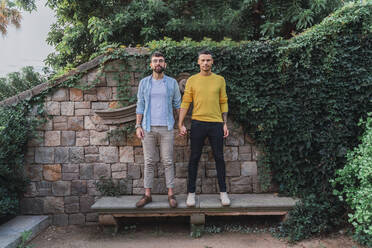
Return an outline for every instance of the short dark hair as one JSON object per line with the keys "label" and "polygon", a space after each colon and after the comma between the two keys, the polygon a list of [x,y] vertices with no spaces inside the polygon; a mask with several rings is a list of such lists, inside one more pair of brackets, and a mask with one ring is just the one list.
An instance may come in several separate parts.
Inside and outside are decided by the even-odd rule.
{"label": "short dark hair", "polygon": [[211,55],[212,57],[213,59],[213,57],[212,53],[208,50],[205,49],[198,52],[198,57],[200,57],[200,55]]}
{"label": "short dark hair", "polygon": [[153,57],[163,57],[165,61],[165,56],[160,52],[158,51],[154,51],[156,52],[153,52],[150,58],[151,61]]}

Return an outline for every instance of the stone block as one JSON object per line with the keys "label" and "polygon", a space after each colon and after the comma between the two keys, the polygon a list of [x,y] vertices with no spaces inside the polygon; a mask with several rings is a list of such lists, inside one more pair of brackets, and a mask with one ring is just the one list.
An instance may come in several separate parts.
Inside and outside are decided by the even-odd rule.
{"label": "stone block", "polygon": [[141,164],[133,163],[128,163],[127,166],[127,173],[128,177],[130,177],[134,179],[138,179],[141,178]]}
{"label": "stone block", "polygon": [[91,110],[89,109],[76,109],[75,112],[75,116],[87,116],[91,114]]}
{"label": "stone block", "polygon": [[42,198],[22,198],[20,201],[20,209],[22,214],[44,214],[44,203]]}
{"label": "stone block", "polygon": [[112,172],[112,178],[115,179],[121,179],[126,178],[127,174],[127,172],[125,171],[120,171],[118,172]]}
{"label": "stone block", "polygon": [[61,102],[61,115],[69,116],[73,116],[74,114],[74,102]]}
{"label": "stone block", "polygon": [[75,88],[71,88],[69,89],[70,91],[70,101],[76,102],[80,102],[83,101],[83,91],[79,89]]}
{"label": "stone block", "polygon": [[61,143],[61,132],[59,131],[46,131],[45,134],[45,146],[59,146]]}
{"label": "stone block", "polygon": [[89,85],[94,85],[95,87],[100,86],[106,86],[106,79],[105,74],[100,68],[90,71],[87,75],[88,86]]}
{"label": "stone block", "polygon": [[108,125],[107,125],[100,124],[96,125],[96,131],[100,132],[104,131],[108,131],[110,129]]}
{"label": "stone block", "polygon": [[76,138],[76,146],[78,146],[83,147],[88,146],[90,145],[90,141],[89,138]]}
{"label": "stone block", "polygon": [[26,190],[25,194],[24,192],[24,197],[34,197],[38,195],[37,187],[36,186],[36,182],[31,182],[27,185]]}
{"label": "stone block", "polygon": [[132,194],[133,184],[133,180],[130,178],[123,178],[119,180],[120,194],[127,195],[128,195]]}
{"label": "stone block", "polygon": [[202,178],[202,186],[201,184],[202,189],[202,193],[204,194],[208,194],[215,193],[217,192],[216,185],[216,179],[214,178]]}
{"label": "stone block", "polygon": [[108,72],[110,73],[106,73],[106,78],[107,86],[112,87],[114,87],[118,85],[118,81],[121,80],[120,73],[116,72]]}
{"label": "stone block", "polygon": [[54,117],[53,118],[53,129],[55,130],[59,130],[66,131],[68,128],[67,117],[65,116],[56,116]]}
{"label": "stone block", "polygon": [[90,145],[108,145],[109,143],[108,139],[107,132],[97,132],[93,130],[90,130]]}
{"label": "stone block", "polygon": [[110,164],[102,163],[96,163],[91,165],[93,165],[93,171],[94,179],[100,179],[102,177],[104,179],[109,179],[111,177],[111,173]]}
{"label": "stone block", "polygon": [[53,130],[53,120],[51,119],[47,119],[44,121],[46,122],[36,127],[35,129],[39,131],[49,131]]}
{"label": "stone block", "polygon": [[154,178],[154,185],[153,183],[152,193],[157,194],[166,194],[168,190],[167,191],[165,180],[165,178]]}
{"label": "stone block", "polygon": [[95,129],[95,125],[92,121],[90,116],[84,116],[84,128],[87,130],[93,130]]}
{"label": "stone block", "polygon": [[92,94],[90,94],[84,93],[84,101],[96,101],[98,100],[97,97],[96,93]]}
{"label": "stone block", "polygon": [[188,176],[188,163],[186,162],[177,162],[179,163],[175,163],[175,177],[178,178],[187,178]]}
{"label": "stone block", "polygon": [[40,196],[51,196],[52,194],[52,183],[50,182],[45,181],[41,181],[39,182],[35,182],[39,197]]}
{"label": "stone block", "polygon": [[65,147],[59,147],[55,148],[55,162],[58,163],[68,163],[69,161],[69,148]]}
{"label": "stone block", "polygon": [[44,147],[39,147],[35,149],[35,162],[38,163],[46,164],[50,163],[54,163],[54,148]]}
{"label": "stone block", "polygon": [[85,215],[80,213],[76,213],[78,214],[70,214],[68,217],[68,221],[69,225],[84,225],[85,223]]}
{"label": "stone block", "polygon": [[96,115],[91,116],[91,120],[95,125],[99,125],[104,124],[104,120],[99,116],[95,114]]}
{"label": "stone block", "polygon": [[86,216],[86,222],[98,222],[98,213],[87,213]]}
{"label": "stone block", "polygon": [[69,196],[71,193],[71,182],[67,181],[57,181],[52,183],[52,192],[54,196]]}
{"label": "stone block", "polygon": [[250,177],[237,177],[235,178],[231,178],[230,181],[230,192],[233,193],[251,193],[252,191],[252,178]]}
{"label": "stone block", "polygon": [[58,102],[46,102],[45,107],[46,114],[56,116],[60,115],[60,103]]}
{"label": "stone block", "polygon": [[100,158],[99,160],[99,155],[97,154],[86,154],[85,157],[85,162],[88,163],[92,163],[99,162]]}
{"label": "stone block", "polygon": [[61,179],[61,164],[53,164],[51,165],[44,165],[43,168],[43,174],[44,180],[51,181],[57,181]]}
{"label": "stone block", "polygon": [[80,211],[83,213],[87,213],[92,212],[91,207],[94,203],[94,197],[90,196],[81,196],[80,199]]}
{"label": "stone block", "polygon": [[78,213],[80,211],[80,207],[79,203],[72,203],[70,204],[65,204],[64,209],[65,207],[65,213],[71,214],[74,213]]}
{"label": "stone block", "polygon": [[82,116],[78,117],[68,117],[68,130],[73,131],[80,131],[84,129],[84,120]]}
{"label": "stone block", "polygon": [[134,150],[132,146],[123,146],[125,147],[120,147],[120,162],[125,162],[129,163],[134,162]]}
{"label": "stone block", "polygon": [[61,134],[61,145],[64,146],[74,146],[75,144],[75,131],[62,131]]}
{"label": "stone block", "polygon": [[112,91],[111,87],[97,87],[97,99],[100,101],[108,101],[112,99]]}
{"label": "stone block", "polygon": [[128,134],[127,135],[127,145],[130,146],[142,146],[142,143],[140,139],[136,136],[135,132],[133,132]]}
{"label": "stone block", "polygon": [[110,147],[99,147],[100,159],[101,162],[108,163],[114,163],[119,162],[119,158],[118,149],[117,147],[112,147],[108,146]]}
{"label": "stone block", "polygon": [[84,152],[84,148],[82,147],[72,147],[70,148],[69,149],[70,162],[72,163],[83,163],[85,160]]}
{"label": "stone block", "polygon": [[64,88],[58,88],[57,90],[53,92],[52,96],[52,100],[55,101],[60,102],[64,101],[68,101],[69,99],[68,89]]}
{"label": "stone block", "polygon": [[245,133],[244,136],[245,144],[254,144],[255,142],[253,138],[252,139],[253,135],[254,134]]}
{"label": "stone block", "polygon": [[62,173],[78,173],[79,171],[79,164],[63,164],[62,167]]}
{"label": "stone block", "polygon": [[108,109],[108,107],[109,103],[107,102],[92,102],[92,109],[95,110],[103,110]]}
{"label": "stone block", "polygon": [[87,182],[84,180],[73,180],[71,183],[71,195],[83,195],[87,193]]}
{"label": "stone block", "polygon": [[260,155],[261,155],[259,150],[256,148],[258,147],[252,146],[252,159],[253,161],[257,161]]}
{"label": "stone block", "polygon": [[145,193],[145,189],[143,188],[133,188],[132,190],[132,194],[135,195],[143,195]]}
{"label": "stone block", "polygon": [[238,159],[238,147],[224,147],[224,157],[225,161],[237,161]]}
{"label": "stone block", "polygon": [[55,226],[67,226],[68,224],[68,215],[66,214],[57,214],[52,216],[52,224]]}
{"label": "stone block", "polygon": [[80,179],[85,179],[85,180],[89,179],[93,179],[94,178],[93,171],[94,164],[80,164]]}
{"label": "stone block", "polygon": [[177,146],[187,146],[187,143],[188,139],[187,135],[185,136],[180,136],[178,135],[179,131],[178,129],[175,129],[174,132],[175,133],[174,138],[174,145]]}
{"label": "stone block", "polygon": [[257,165],[256,161],[252,161],[250,162],[246,162],[242,163],[241,168],[241,175],[244,176],[257,176]]}
{"label": "stone block", "polygon": [[241,126],[235,127],[237,126],[233,124],[229,129],[229,135],[226,139],[226,145],[229,146],[239,146],[244,145],[244,135],[243,130]]}
{"label": "stone block", "polygon": [[240,176],[241,168],[241,162],[237,161],[232,161],[234,162],[226,162],[226,176],[230,176],[234,177],[236,176]]}
{"label": "stone block", "polygon": [[125,163],[114,163],[116,164],[112,164],[111,167],[112,172],[116,172],[125,171],[127,170],[127,164]]}
{"label": "stone block", "polygon": [[237,149],[239,149],[239,160],[244,161],[251,161],[252,159],[252,150],[251,145],[243,145],[245,146],[241,146]]}
{"label": "stone block", "polygon": [[79,174],[77,173],[62,173],[62,180],[67,181],[75,180],[79,179]]}
{"label": "stone block", "polygon": [[175,147],[174,146],[173,159],[175,163],[179,162],[183,162],[184,160],[184,152],[183,148]]}
{"label": "stone block", "polygon": [[44,214],[59,214],[64,213],[64,201],[63,197],[55,197],[49,196],[51,197],[46,197],[42,200],[44,200]]}
{"label": "stone block", "polygon": [[91,102],[77,102],[73,103],[75,104],[75,109],[90,109],[91,107]]}
{"label": "stone block", "polygon": [[32,181],[38,181],[42,180],[42,178],[43,166],[38,164],[29,164],[25,166],[26,170],[26,173],[28,178]]}
{"label": "stone block", "polygon": [[143,179],[138,179],[132,180],[133,182],[133,187],[138,188],[144,187],[144,179],[142,178]]}
{"label": "stone block", "polygon": [[86,155],[89,154],[98,154],[99,152],[99,151],[98,147],[94,146],[89,146],[91,147],[86,147],[85,146],[84,151]]}
{"label": "stone block", "polygon": [[175,185],[174,190],[175,194],[186,194],[187,192],[187,179],[185,178],[175,178],[174,181]]}

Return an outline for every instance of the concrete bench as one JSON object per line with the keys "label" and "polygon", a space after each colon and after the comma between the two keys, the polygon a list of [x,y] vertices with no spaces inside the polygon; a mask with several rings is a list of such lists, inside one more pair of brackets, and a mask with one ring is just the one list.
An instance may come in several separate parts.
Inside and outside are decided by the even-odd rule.
{"label": "concrete bench", "polygon": [[219,194],[202,194],[196,196],[196,206],[191,208],[186,206],[186,195],[177,195],[176,197],[178,204],[178,208],[170,208],[167,199],[167,195],[152,195],[153,201],[142,208],[136,208],[135,204],[142,197],[140,196],[101,197],[92,205],[91,209],[99,214],[99,224],[104,228],[112,228],[115,233],[118,231],[119,224],[116,218],[125,217],[150,217],[173,216],[190,216],[191,233],[202,232],[205,222],[205,216],[227,216],[250,215],[279,215],[285,218],[289,210],[293,208],[298,200],[288,197],[279,197],[273,194],[229,194],[232,204],[228,207],[222,207],[219,198]]}

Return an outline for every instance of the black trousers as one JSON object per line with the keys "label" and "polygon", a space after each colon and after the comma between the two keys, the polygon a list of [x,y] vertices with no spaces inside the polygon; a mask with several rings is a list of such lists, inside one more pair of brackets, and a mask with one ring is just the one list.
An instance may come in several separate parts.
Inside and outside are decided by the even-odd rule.
{"label": "black trousers", "polygon": [[213,153],[215,161],[218,181],[220,192],[226,192],[226,187],[225,176],[226,178],[225,165],[223,151],[223,123],[217,122],[207,122],[195,120],[192,120],[191,125],[191,135],[190,139],[191,143],[191,152],[189,161],[188,172],[188,193],[194,193],[196,189],[196,181],[198,168],[198,164],[202,153],[202,149],[204,145],[205,138],[208,137]]}

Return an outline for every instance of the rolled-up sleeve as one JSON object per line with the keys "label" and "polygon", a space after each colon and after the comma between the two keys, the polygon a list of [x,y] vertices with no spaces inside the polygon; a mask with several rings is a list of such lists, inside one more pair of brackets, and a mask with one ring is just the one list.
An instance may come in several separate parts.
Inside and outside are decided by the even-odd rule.
{"label": "rolled-up sleeve", "polygon": [[226,92],[226,83],[224,79],[223,81],[223,85],[220,90],[220,100],[219,98],[220,108],[222,113],[228,112],[228,98]]}
{"label": "rolled-up sleeve", "polygon": [[193,97],[192,93],[192,89],[191,84],[189,80],[187,80],[185,88],[183,98],[182,96],[182,101],[181,108],[188,109],[190,105],[192,102]]}
{"label": "rolled-up sleeve", "polygon": [[173,105],[173,106],[175,109],[179,109],[181,105],[181,96],[178,84],[176,80],[174,80],[174,92],[173,103],[172,101]]}
{"label": "rolled-up sleeve", "polygon": [[141,81],[139,85],[137,96],[137,103],[136,110],[136,114],[142,114],[144,113],[145,103],[143,89],[143,81]]}

